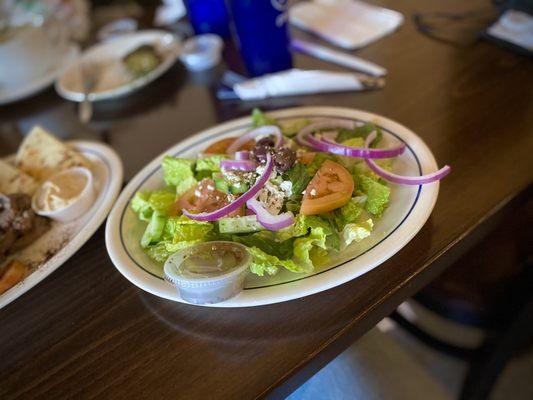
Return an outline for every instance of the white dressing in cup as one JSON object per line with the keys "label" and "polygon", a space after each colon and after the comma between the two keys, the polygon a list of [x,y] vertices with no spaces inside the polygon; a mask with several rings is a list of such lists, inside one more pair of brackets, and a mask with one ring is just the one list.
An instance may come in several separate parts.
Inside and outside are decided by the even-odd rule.
{"label": "white dressing in cup", "polygon": [[43,211],[50,212],[59,210],[65,208],[76,201],[87,184],[88,178],[83,174],[61,174],[54,177],[49,180],[45,181],[41,188],[41,194],[39,202],[39,206]]}
{"label": "white dressing in cup", "polygon": [[54,175],[45,181],[34,195],[32,201],[32,207],[37,214],[63,222],[67,222],[80,217],[91,207],[95,199],[95,195],[93,179],[91,171],[86,168],[80,167],[75,167]]}

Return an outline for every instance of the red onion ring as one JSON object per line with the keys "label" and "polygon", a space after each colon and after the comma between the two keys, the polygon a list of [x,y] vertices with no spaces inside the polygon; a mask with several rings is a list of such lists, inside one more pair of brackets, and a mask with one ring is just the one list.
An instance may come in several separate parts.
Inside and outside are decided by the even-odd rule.
{"label": "red onion ring", "polygon": [[323,119],[316,122],[310,124],[306,126],[300,130],[296,137],[297,142],[301,145],[309,147],[313,147],[306,139],[307,136],[312,134],[315,130],[340,128],[347,129],[353,129],[357,126],[354,121],[342,119]]}
{"label": "red onion ring", "polygon": [[236,210],[257,194],[258,191],[263,187],[270,177],[274,167],[274,163],[271,155],[267,151],[266,158],[266,165],[263,173],[252,187],[246,192],[234,201],[231,203],[219,209],[212,212],[194,214],[183,208],[183,214],[191,219],[199,221],[214,221]]}
{"label": "red onion ring", "polygon": [[248,151],[236,151],[235,154],[235,159],[238,160],[248,160],[250,156],[250,152]]}
{"label": "red onion ring", "polygon": [[343,145],[324,140],[318,139],[309,134],[306,138],[311,145],[316,149],[321,151],[343,156],[362,158],[368,159],[369,158],[376,159],[391,158],[396,156],[402,154],[405,149],[405,144],[402,144],[396,147],[385,149],[373,149],[366,147],[355,147]]}
{"label": "red onion ring", "polygon": [[255,197],[253,197],[246,202],[247,207],[254,212],[257,216],[258,222],[266,228],[272,231],[276,231],[291,225],[294,223],[294,216],[292,212],[287,212],[277,215],[273,215],[267,210],[264,207]]}
{"label": "red onion ring", "polygon": [[[379,167],[372,159],[366,158],[365,159],[366,164],[379,176],[393,183],[409,185],[421,185],[437,181],[443,178],[450,173],[451,167],[447,165],[435,172],[420,176],[403,176],[392,173]],[[376,133],[372,132],[367,138],[365,142],[365,146],[368,147],[376,137]]]}
{"label": "red onion ring", "polygon": [[257,166],[255,162],[250,160],[221,160],[220,162],[220,166],[222,169],[229,170],[234,170],[251,171],[255,170]]}
{"label": "red onion ring", "polygon": [[396,147],[385,149],[371,149],[367,147],[357,147],[342,145],[335,142],[329,139],[318,139],[311,134],[315,131],[322,129],[332,129],[336,128],[353,129],[356,125],[354,121],[339,119],[325,119],[309,125],[303,128],[297,135],[297,139],[300,144],[313,148],[317,150],[343,156],[362,158],[374,158],[378,159],[385,158],[391,158],[403,153],[405,146],[403,143]]}
{"label": "red onion ring", "polygon": [[269,136],[273,135],[276,136],[275,146],[273,147],[278,148],[282,143],[282,135],[281,131],[278,126],[270,125],[266,125],[252,130],[246,133],[233,142],[227,149],[226,154],[232,154],[239,150],[242,145],[248,141],[258,136]]}

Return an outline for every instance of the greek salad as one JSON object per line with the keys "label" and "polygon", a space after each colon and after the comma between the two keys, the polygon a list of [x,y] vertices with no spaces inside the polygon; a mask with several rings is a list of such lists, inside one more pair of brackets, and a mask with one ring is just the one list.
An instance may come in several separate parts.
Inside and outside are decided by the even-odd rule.
{"label": "greek salad", "polygon": [[327,264],[330,253],[341,251],[355,242],[360,242],[371,235],[375,220],[381,217],[391,200],[390,183],[398,184],[421,185],[441,179],[451,171],[449,165],[429,175],[409,177],[392,173],[392,160],[406,149],[403,142],[394,147],[382,147],[383,132],[372,122],[360,123],[343,119],[326,119],[275,121],[257,109],[252,112],[253,127],[240,137],[224,138],[211,144],[195,159],[166,156],[161,163],[166,187],[156,191],[136,193],[131,202],[131,207],[141,221],[147,224],[140,241],[141,246],[150,257],[162,265],[173,253],[197,243],[215,241],[230,241],[244,244],[251,256],[250,272],[260,276],[273,275],[283,268],[295,273],[312,273],[316,267]]}

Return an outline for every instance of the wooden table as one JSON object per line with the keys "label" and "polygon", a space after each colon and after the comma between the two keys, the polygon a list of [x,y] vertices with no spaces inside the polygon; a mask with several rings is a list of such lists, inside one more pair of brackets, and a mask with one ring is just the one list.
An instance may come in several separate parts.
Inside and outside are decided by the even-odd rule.
{"label": "wooden table", "polygon": [[[217,101],[213,89],[219,72],[189,75],[178,65],[160,80],[128,99],[96,106],[94,122],[84,127],[77,120],[76,106],[59,98],[51,89],[31,99],[0,109],[0,153],[11,153],[32,125],[40,123],[63,137],[102,140],[112,145],[123,158],[127,180],[152,158],[181,139],[221,121],[247,114],[254,105],[267,109],[304,105],[330,105],[358,108],[382,114],[409,126],[425,140],[441,165],[448,162],[454,170],[443,182],[436,208],[422,231],[397,255],[369,273],[339,287],[305,298],[276,305],[245,309],[206,309],[161,300],[133,286],[117,272],[107,256],[102,229],[57,272],[0,312],[0,399],[54,398],[122,398],[247,399],[265,396],[281,397],[291,391],[357,339],[411,295],[432,280],[506,210],[525,196],[532,178],[533,122],[533,66],[529,60],[484,42],[462,49],[434,41],[417,33],[410,18],[411,12],[450,9],[450,3],[402,2],[389,3],[406,14],[406,22],[398,32],[357,53],[387,67],[390,71],[384,91],[308,96],[247,103]],[[297,67],[338,69],[304,56],[296,56]]]}

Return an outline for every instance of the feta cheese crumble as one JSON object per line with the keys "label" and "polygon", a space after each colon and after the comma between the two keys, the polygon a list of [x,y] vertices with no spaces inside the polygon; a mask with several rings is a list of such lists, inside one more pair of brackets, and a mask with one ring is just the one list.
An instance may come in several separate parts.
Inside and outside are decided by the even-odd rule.
{"label": "feta cheese crumble", "polygon": [[258,195],[258,199],[271,214],[276,215],[280,212],[283,206],[284,197],[284,192],[278,187],[269,182],[267,182],[264,187],[260,190]]}
{"label": "feta cheese crumble", "polygon": [[285,193],[285,197],[289,198],[292,194],[292,182],[290,181],[282,181],[279,186],[280,189]]}

